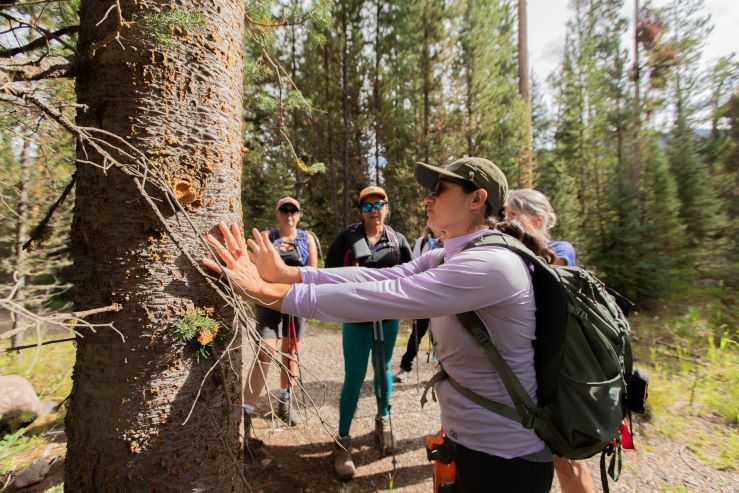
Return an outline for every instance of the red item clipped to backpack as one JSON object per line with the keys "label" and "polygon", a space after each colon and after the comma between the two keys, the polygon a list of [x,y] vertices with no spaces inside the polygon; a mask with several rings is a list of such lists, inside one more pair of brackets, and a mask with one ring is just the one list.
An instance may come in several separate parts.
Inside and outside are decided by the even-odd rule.
{"label": "red item clipped to backpack", "polygon": [[[620,427],[618,434],[620,437],[621,448],[625,449],[635,449],[631,429],[631,425],[629,419],[625,418]],[[617,441],[615,438],[611,443],[615,446],[617,445]]]}
{"label": "red item clipped to backpack", "polygon": [[437,435],[431,435],[427,436],[426,445],[427,456],[429,461],[434,461],[434,493],[454,493],[457,491],[456,482],[456,464],[454,460],[454,445],[446,436],[442,427]]}

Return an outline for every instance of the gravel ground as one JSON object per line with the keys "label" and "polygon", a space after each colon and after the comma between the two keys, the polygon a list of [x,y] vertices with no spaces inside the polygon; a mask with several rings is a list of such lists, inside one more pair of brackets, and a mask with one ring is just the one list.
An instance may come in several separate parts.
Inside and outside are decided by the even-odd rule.
{"label": "gravel ground", "polygon": [[[397,446],[395,472],[391,457],[381,457],[373,433],[376,408],[372,385],[372,370],[368,371],[356,415],[352,425],[353,447],[352,453],[357,469],[355,479],[347,483],[339,482],[333,471],[331,438],[338,423],[338,400],[343,378],[343,364],[340,330],[310,327],[300,347],[304,386],[317,407],[304,410],[304,421],[293,428],[288,428],[271,416],[269,398],[263,397],[256,408],[260,417],[254,420],[255,435],[265,441],[267,456],[246,467],[247,478],[256,492],[274,492],[375,491],[432,492],[432,467],[426,459],[425,436],[439,431],[439,406],[431,400],[422,410],[419,401],[423,385],[433,373],[432,364],[426,364],[426,339],[421,344],[419,372],[420,385],[416,384],[415,367],[410,383],[394,384],[391,413]],[[655,491],[733,493],[739,491],[739,476],[736,471],[718,471],[703,463],[682,444],[667,440],[655,432],[649,423],[636,423],[637,451],[624,452],[624,470],[619,482],[609,484],[612,492],[651,492]],[[393,358],[393,374],[397,370],[409,332],[402,328]],[[277,367],[273,365],[268,381],[270,390],[279,388]],[[599,461],[595,458],[588,461],[594,478],[599,486]],[[696,427],[712,425],[696,418]],[[553,491],[560,491],[556,479]]]}

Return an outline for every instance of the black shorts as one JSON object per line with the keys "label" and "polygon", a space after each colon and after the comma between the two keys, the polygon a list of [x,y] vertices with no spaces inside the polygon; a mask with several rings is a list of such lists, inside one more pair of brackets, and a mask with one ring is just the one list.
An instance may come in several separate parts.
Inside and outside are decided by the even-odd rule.
{"label": "black shorts", "polygon": [[256,306],[256,327],[262,339],[280,339],[290,337],[289,328],[290,319],[294,322],[295,328],[295,337],[299,340],[303,339],[305,328],[305,319],[300,317],[295,317],[273,310],[260,306]]}
{"label": "black shorts", "polygon": [[454,442],[457,468],[457,480],[461,485],[463,493],[507,493],[511,492],[530,493],[545,493],[550,491],[552,484],[554,470],[552,462],[533,462],[520,458],[506,459],[470,449]]}

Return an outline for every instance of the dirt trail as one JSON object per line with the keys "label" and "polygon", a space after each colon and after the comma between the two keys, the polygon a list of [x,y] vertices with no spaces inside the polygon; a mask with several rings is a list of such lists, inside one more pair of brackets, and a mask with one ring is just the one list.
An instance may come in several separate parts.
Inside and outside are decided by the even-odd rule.
{"label": "dirt trail", "polygon": [[[269,400],[264,396],[256,409],[262,418],[255,421],[256,434],[268,444],[268,458],[246,468],[247,476],[255,491],[271,492],[376,491],[391,491],[390,476],[393,470],[392,457],[381,457],[373,435],[376,407],[372,384],[372,372],[369,368],[352,429],[355,462],[358,473],[353,481],[343,484],[337,480],[333,472],[330,435],[317,416],[309,414],[306,421],[289,430],[279,421],[271,419]],[[636,423],[638,451],[624,452],[624,468],[620,482],[611,484],[611,492],[655,492],[659,491],[729,493],[739,492],[739,475],[733,471],[718,471],[703,463],[682,444],[666,440],[647,423]],[[421,384],[417,387],[415,367],[410,383],[394,384],[392,399],[392,418],[398,446],[393,492],[430,492],[432,469],[425,455],[425,436],[437,432],[439,427],[439,408],[432,400],[422,410],[419,401],[423,385],[433,373],[433,365],[426,363],[426,339],[421,343],[419,374]],[[326,329],[317,329],[310,327],[300,348],[301,360],[305,366],[304,381],[309,393],[321,405],[320,413],[326,424],[335,429],[338,422],[338,400],[343,377],[343,363],[340,331]],[[393,358],[393,374],[397,370],[408,335],[402,331]],[[588,461],[599,492],[599,460]],[[270,389],[279,388],[274,365],[269,380]],[[560,492],[556,479],[553,491]],[[319,376],[325,385],[318,383]]]}
{"label": "dirt trail", "polygon": [[[397,441],[396,467],[391,486],[392,457],[381,457],[373,434],[376,405],[373,393],[371,367],[368,372],[352,428],[354,458],[358,469],[354,481],[342,483],[336,479],[333,468],[331,437],[338,422],[338,400],[343,378],[343,362],[340,331],[309,327],[300,348],[305,386],[318,407],[321,414],[307,413],[307,419],[295,427],[287,429],[280,421],[271,418],[269,399],[263,396],[257,407],[259,418],[255,419],[256,435],[267,443],[267,457],[246,467],[245,472],[253,491],[266,493],[371,492],[375,491],[432,492],[432,467],[426,459],[425,436],[437,432],[439,427],[439,408],[432,400],[421,410],[419,401],[423,385],[433,374],[433,365],[426,362],[427,340],[421,344],[419,372],[420,385],[416,384],[415,367],[410,383],[394,384],[392,400],[392,418]],[[739,474],[735,471],[717,470],[702,462],[684,444],[669,440],[657,433],[649,423],[637,422],[635,426],[637,451],[624,452],[624,467],[621,479],[609,487],[613,493],[670,492],[680,493],[689,492],[734,493],[739,491]],[[42,483],[21,491],[25,493],[40,493],[63,481],[63,459],[55,462],[49,475]],[[393,374],[397,370],[408,334],[402,330],[393,359]],[[717,425],[696,417],[686,432],[697,433]],[[588,461],[596,486],[596,491],[600,491],[598,458]],[[274,364],[268,380],[270,389],[275,390],[279,387],[278,374]],[[65,447],[64,436],[55,439],[56,454]],[[556,480],[552,492],[561,492]]]}

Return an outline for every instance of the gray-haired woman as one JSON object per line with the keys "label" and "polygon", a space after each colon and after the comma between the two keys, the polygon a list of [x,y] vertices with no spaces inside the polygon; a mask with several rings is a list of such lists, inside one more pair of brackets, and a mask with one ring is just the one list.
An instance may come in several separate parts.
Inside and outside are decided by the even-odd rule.
{"label": "gray-haired woman", "polygon": [[[543,193],[533,189],[510,190],[506,210],[506,216],[519,220],[525,227],[529,227],[543,235],[550,247],[557,256],[555,263],[574,266],[576,262],[576,256],[574,247],[566,241],[554,241],[550,239],[550,232],[556,224],[557,217],[549,200]],[[585,461],[572,460],[554,455],[554,466],[563,493],[594,493],[593,481]]]}

